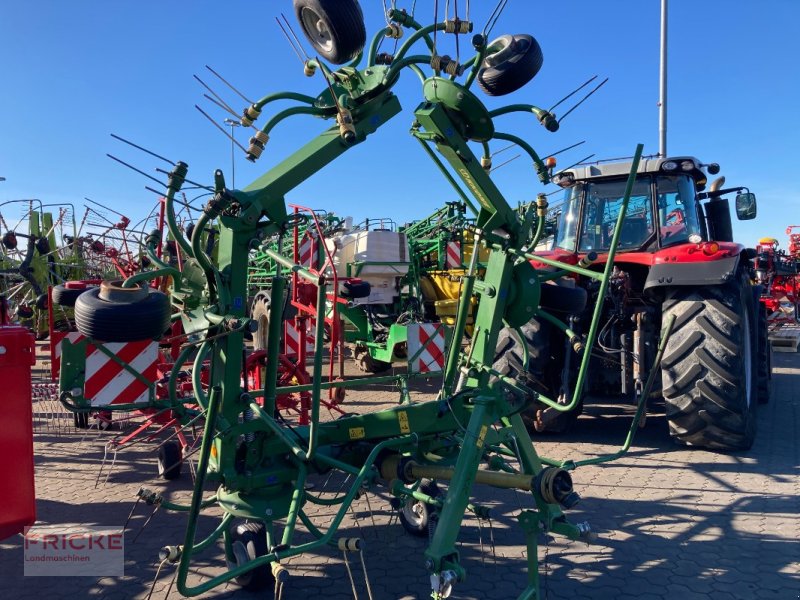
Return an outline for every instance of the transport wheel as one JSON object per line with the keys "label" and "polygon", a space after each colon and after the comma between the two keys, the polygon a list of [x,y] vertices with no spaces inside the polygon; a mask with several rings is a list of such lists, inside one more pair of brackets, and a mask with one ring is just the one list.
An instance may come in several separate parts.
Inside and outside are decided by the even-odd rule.
{"label": "transport wheel", "polygon": [[741,450],[751,448],[755,437],[758,388],[758,342],[753,333],[756,321],[753,296],[746,275],[741,275],[733,284],[698,288],[676,288],[668,293],[663,305],[663,320],[675,314],[676,320],[662,360],[663,393],[671,436],[680,443],[719,450]]}
{"label": "transport wheel", "polygon": [[[124,288],[112,288],[110,297],[114,300],[107,300],[101,297],[102,288],[93,288],[79,295],[75,302],[75,322],[77,330],[83,335],[106,342],[122,342],[159,339],[169,327],[171,311],[169,298],[165,293],[148,288],[140,288],[134,292],[120,291]],[[120,297],[126,294],[132,295],[131,301],[126,302],[120,301]]]}
{"label": "transport wheel", "polygon": [[159,447],[158,452],[158,473],[160,477],[166,480],[173,480],[179,478],[181,474],[183,460],[181,447],[179,443],[175,441],[168,441]]}
{"label": "transport wheel", "polygon": [[355,58],[362,50],[366,42],[366,32],[362,12],[357,0],[293,0],[295,14],[304,34],[317,53],[334,64],[342,64]]}
{"label": "transport wheel", "polygon": [[371,373],[381,373],[391,369],[391,363],[376,359],[371,356],[367,347],[362,345],[356,345],[354,351],[353,357],[357,366],[361,371]]}
{"label": "transport wheel", "polygon": [[[548,325],[536,319],[532,319],[517,330],[509,327],[504,328],[499,334],[493,369],[504,375],[511,377],[537,392],[555,400],[559,394],[561,369],[560,362],[551,356],[550,332]],[[540,412],[548,408],[531,397],[521,415],[526,425],[531,431],[540,432],[563,433],[570,429],[574,424],[581,412],[581,403],[573,411],[552,413],[543,421]],[[527,345],[528,363],[524,365],[524,356],[525,348],[523,344]]]}
{"label": "transport wheel", "polygon": [[[230,533],[231,548],[236,561],[237,567],[245,564],[267,554],[266,531],[263,524],[254,522],[245,522],[237,525]],[[265,589],[273,583],[271,566],[264,564],[236,578],[237,584],[249,591],[260,591]]]}
{"label": "transport wheel", "polygon": [[53,287],[52,292],[52,300],[55,305],[69,307],[73,307],[78,296],[92,287],[80,282],[67,282],[64,284],[60,284]]}
{"label": "transport wheel", "polygon": [[765,304],[757,301],[757,310],[758,316],[756,332],[758,343],[758,353],[757,357],[758,365],[758,404],[766,404],[770,401],[772,383],[771,362],[772,349],[768,337],[767,312]]}
{"label": "transport wheel", "polygon": [[478,86],[489,96],[500,96],[508,94],[521,88],[536,76],[542,66],[543,58],[541,49],[537,41],[532,36],[525,34],[504,35],[494,40],[489,44],[489,48],[495,48],[491,52],[487,53],[477,77]]}
{"label": "transport wheel", "polygon": [[[439,507],[432,506],[413,497],[408,497],[400,508],[399,517],[400,522],[405,530],[410,534],[417,537],[427,537],[434,532],[429,530],[430,526],[435,526],[435,522],[438,518]],[[433,498],[438,498],[441,494],[441,490],[435,482],[427,479],[423,479],[419,487],[419,491]]]}

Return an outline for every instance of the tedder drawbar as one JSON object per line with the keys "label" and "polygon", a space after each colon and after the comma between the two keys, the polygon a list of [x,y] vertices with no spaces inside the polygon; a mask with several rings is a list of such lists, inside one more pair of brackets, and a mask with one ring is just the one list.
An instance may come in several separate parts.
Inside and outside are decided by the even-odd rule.
{"label": "tedder drawbar", "polygon": [[[155,260],[156,269],[105,287],[104,296],[95,291],[80,295],[75,309],[80,331],[94,340],[117,341],[159,336],[167,327],[172,306],[190,340],[174,369],[193,359],[195,391],[190,401],[204,411],[205,425],[191,504],[181,506],[143,488],[140,500],[189,515],[184,539],[163,548],[161,561],[177,563],[177,589],[192,597],[233,580],[251,589],[273,584],[279,589],[288,576],[283,560],[330,546],[357,552],[362,541],[340,536],[340,527],[354,500],[371,486],[386,485],[401,506],[414,508],[403,523],[410,529],[428,514],[438,514],[424,557],[434,599],[447,598],[466,576],[456,545],[466,511],[485,518],[489,508],[470,501],[476,483],[530,493],[530,508],[521,510],[517,520],[526,537],[528,582],[519,599],[539,599],[537,544],[542,531],[590,541],[595,535],[587,523],[572,524],[564,513],[578,501],[569,471],[580,465],[612,459],[626,450],[639,419],[634,418],[626,445],[617,454],[583,461],[552,461],[538,454],[519,413],[534,400],[567,412],[577,403],[591,352],[584,351],[574,396],[566,405],[536,393],[525,384],[529,349],[524,338],[511,333],[537,315],[561,329],[576,349],[592,348],[596,336],[598,311],[585,338],[578,337],[551,311],[559,309],[559,293],[576,294],[568,285],[543,295],[542,288],[576,271],[607,286],[620,230],[642,148],[637,149],[605,270],[598,272],[566,264],[556,271],[537,271],[529,262],[545,223],[546,199],[540,196],[535,209],[522,216],[510,207],[485,167],[493,139],[516,143],[531,157],[539,181],[547,184],[552,174],[528,142],[494,128],[499,117],[512,112],[532,113],[550,132],[558,129],[554,114],[529,104],[515,104],[490,111],[470,89],[475,80],[490,97],[520,89],[541,67],[541,51],[532,36],[472,37],[475,56],[462,63],[435,53],[435,35],[471,33],[473,24],[457,18],[422,27],[406,11],[389,10],[390,24],[379,32],[366,50],[363,20],[356,0],[294,0],[296,14],[310,44],[331,63],[348,64],[334,71],[318,58],[305,61],[306,75],[321,74],[326,86],[317,98],[288,92],[269,95],[246,108],[240,122],[248,128],[274,100],[294,100],[299,104],[275,115],[253,136],[248,152],[253,161],[261,155],[273,127],[297,113],[335,120],[335,124],[243,189],[228,189],[222,171],[214,173],[213,195],[188,240],[176,224],[174,202],[188,175],[188,165],[178,161],[169,173],[166,194],[168,228],[186,257],[180,270]],[[321,352],[314,353],[310,384],[278,387],[280,331],[284,306],[271,303],[263,388],[249,389],[246,375],[245,334],[254,324],[247,316],[248,256],[266,237],[288,235],[299,219],[286,208],[285,194],[367,138],[402,109],[393,89],[403,71],[411,71],[421,82],[422,100],[415,110],[411,133],[454,185],[458,177],[479,205],[473,241],[490,252],[482,277],[477,276],[475,249],[465,273],[438,396],[418,403],[406,393],[395,407],[329,421],[321,420],[322,391],[349,383],[324,381]],[[270,284],[273,298],[281,298],[293,272],[316,289],[315,347],[323,348],[325,313],[332,291],[329,276],[297,264],[280,253],[281,243],[267,252],[278,266]],[[292,425],[275,409],[278,396],[301,389],[311,393],[309,425]],[[200,554],[218,549],[222,539],[227,571],[190,586],[188,573]],[[330,498],[308,484],[311,475],[333,471],[346,475],[346,492]],[[87,408],[74,370],[62,368],[62,401],[73,409]],[[206,538],[195,539],[200,513],[213,506],[222,510],[221,521]],[[213,221],[221,229],[216,262],[203,249],[200,234]],[[383,36],[402,37],[404,28],[412,31],[393,56],[376,53]],[[141,284],[164,274],[173,278],[169,296]],[[479,298],[468,348],[462,346],[472,296]],[[315,519],[308,506],[334,505],[334,518]],[[395,381],[403,384],[409,375],[358,378],[357,384]],[[183,404],[172,384],[168,400],[152,399],[153,406],[178,406]],[[515,348],[496,358],[500,335],[517,339]],[[207,385],[200,380],[200,365],[208,364]],[[445,493],[426,481],[449,482]],[[471,142],[482,148],[484,161],[472,151]],[[419,41],[423,54],[409,52]],[[65,360],[80,364],[80,353]]]}

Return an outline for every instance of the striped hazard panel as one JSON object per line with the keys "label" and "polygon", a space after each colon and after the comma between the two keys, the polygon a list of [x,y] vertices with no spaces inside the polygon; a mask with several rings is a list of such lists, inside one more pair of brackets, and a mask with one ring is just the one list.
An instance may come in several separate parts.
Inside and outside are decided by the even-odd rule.
{"label": "striped hazard panel", "polygon": [[[86,356],[84,396],[91,401],[92,406],[105,406],[111,404],[144,403],[149,401],[148,384],[93,345],[87,345]],[[103,347],[147,381],[154,382],[158,379],[158,371],[159,355],[157,342],[146,340],[142,341],[106,343]],[[59,341],[54,350],[53,368],[55,372],[60,365],[61,345]],[[77,333],[70,333],[66,336],[75,344],[85,338]]]}

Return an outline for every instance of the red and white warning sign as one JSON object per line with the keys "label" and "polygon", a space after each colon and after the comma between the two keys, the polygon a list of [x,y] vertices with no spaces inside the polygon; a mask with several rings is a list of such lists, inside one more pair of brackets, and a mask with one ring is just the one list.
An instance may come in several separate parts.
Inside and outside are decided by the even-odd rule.
{"label": "red and white warning sign", "polygon": [[300,242],[298,252],[298,264],[307,267],[316,269],[318,267],[319,245],[319,241],[316,237],[312,236],[310,232],[306,231]]}
{"label": "red and white warning sign", "polygon": [[407,339],[409,363],[409,371],[415,373],[422,373],[443,370],[446,362],[447,327],[441,323],[423,323],[407,325]]}
{"label": "red and white warning sign", "polygon": [[[90,401],[92,406],[103,406],[111,404],[144,403],[150,401],[148,384],[102,351],[90,344],[86,348],[86,356],[84,397]],[[154,382],[158,379],[158,365],[159,361],[158,342],[146,340],[144,341],[105,343],[103,347],[147,381]],[[54,345],[52,364],[55,377],[60,369],[61,351],[61,340]],[[73,344],[85,338],[77,332],[69,332],[66,336]]]}
{"label": "red and white warning sign", "polygon": [[306,352],[314,352],[314,319],[309,318],[299,322],[305,325],[298,324],[293,320],[288,320],[285,322],[284,353],[288,355],[298,356],[301,342],[301,338],[305,341],[306,347]]}
{"label": "red and white warning sign", "polygon": [[460,268],[462,265],[460,243],[453,241],[447,242],[446,249],[446,262],[445,266],[447,269]]}

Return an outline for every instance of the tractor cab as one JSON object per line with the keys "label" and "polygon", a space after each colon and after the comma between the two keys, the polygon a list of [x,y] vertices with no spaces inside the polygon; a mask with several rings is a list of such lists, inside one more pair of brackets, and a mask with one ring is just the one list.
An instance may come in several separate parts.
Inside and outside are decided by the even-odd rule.
{"label": "tractor cab", "polygon": [[[652,252],[680,244],[695,244],[705,241],[733,241],[728,203],[720,195],[745,188],[720,190],[724,178],[715,181],[708,192],[703,192],[707,181],[703,168],[714,175],[720,170],[717,164],[704,165],[693,157],[642,160],[631,194],[627,214],[619,234],[618,252]],[[618,215],[621,208],[631,164],[627,162],[583,166],[559,173],[553,180],[566,191],[554,249],[584,254],[594,251],[602,254],[610,248]],[[755,196],[748,193],[737,196],[737,215],[741,218],[755,218]],[[700,201],[704,199],[710,200],[703,208]]]}

